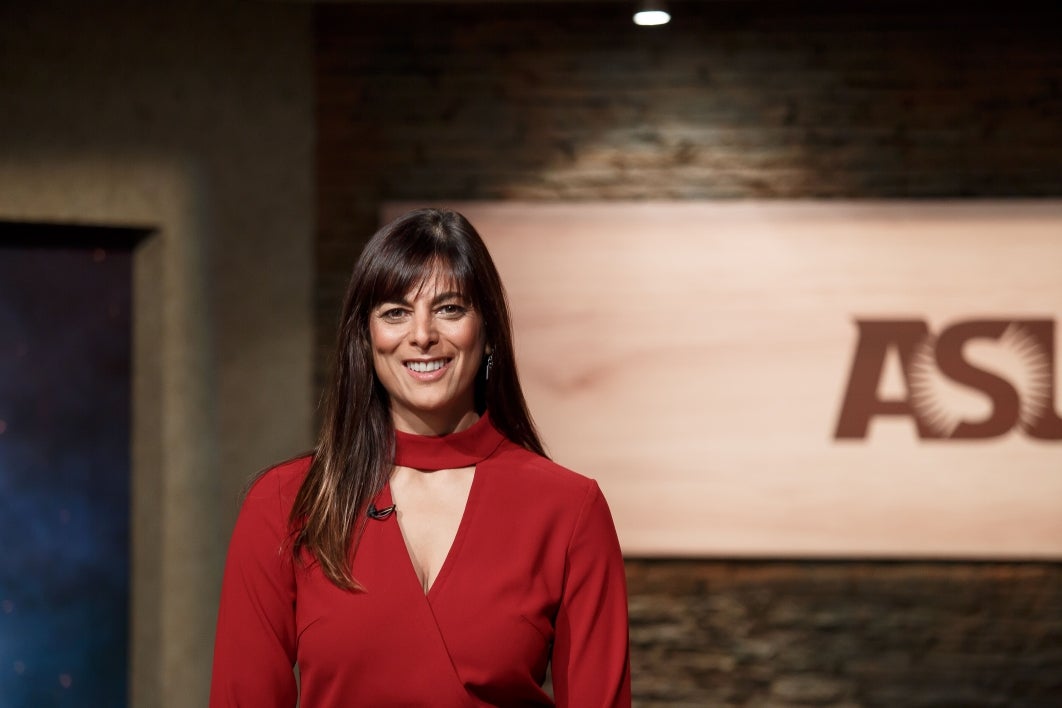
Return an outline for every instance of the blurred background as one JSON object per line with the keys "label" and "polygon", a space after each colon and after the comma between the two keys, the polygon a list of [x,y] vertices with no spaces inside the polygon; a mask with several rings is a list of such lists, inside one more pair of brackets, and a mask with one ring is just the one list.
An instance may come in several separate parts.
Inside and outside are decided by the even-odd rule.
{"label": "blurred background", "polygon": [[[0,706],[205,706],[221,568],[241,489],[256,470],[310,448],[341,296],[352,264],[387,202],[465,201],[963,199],[1059,198],[1062,190],[1062,10],[1033,3],[762,1],[672,2],[670,24],[645,29],[631,23],[634,2],[346,2],[97,0],[90,3],[2,0],[0,4],[0,448]],[[1062,565],[1056,560],[853,558],[629,557],[633,687],[638,706],[1054,706],[1062,693]],[[57,351],[100,364],[99,374],[81,372]]]}

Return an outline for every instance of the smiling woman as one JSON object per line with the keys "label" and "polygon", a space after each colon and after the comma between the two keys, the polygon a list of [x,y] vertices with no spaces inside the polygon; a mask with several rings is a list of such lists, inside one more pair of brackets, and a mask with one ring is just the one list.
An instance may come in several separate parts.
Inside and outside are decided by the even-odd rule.
{"label": "smiling woman", "polygon": [[482,317],[450,279],[436,271],[400,301],[385,301],[374,310],[369,327],[375,371],[390,396],[391,409],[396,428],[406,432],[433,434],[440,430],[455,431],[469,426],[477,416],[474,404],[474,381],[485,354],[491,353],[486,343]]}
{"label": "smiling woman", "polygon": [[[512,706],[630,706],[630,676],[624,568],[610,512],[596,482],[548,461],[527,410],[516,371],[508,307],[498,273],[480,237],[464,217],[453,211],[425,209],[404,214],[372,237],[355,266],[341,316],[337,364],[327,396],[323,427],[315,453],[266,470],[247,493],[230,546],[219,613],[210,706],[326,708],[351,705]],[[543,689],[547,668],[552,667],[554,698]],[[301,669],[298,688],[291,668]]]}

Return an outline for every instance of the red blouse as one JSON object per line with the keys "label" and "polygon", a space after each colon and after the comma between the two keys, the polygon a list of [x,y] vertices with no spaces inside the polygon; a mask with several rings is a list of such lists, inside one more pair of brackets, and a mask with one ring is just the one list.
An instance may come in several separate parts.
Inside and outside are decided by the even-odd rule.
{"label": "red blouse", "polygon": [[[425,595],[408,554],[395,516],[369,521],[354,557],[353,574],[366,591],[344,592],[327,580],[316,564],[292,562],[287,516],[311,462],[308,456],[272,468],[256,483],[243,503],[228,552],[217,628],[210,708],[294,708],[299,693],[291,666],[299,664],[302,708],[528,706],[555,705],[541,687],[550,661],[557,706],[579,708],[631,706],[626,586],[622,559],[608,507],[596,483],[505,440],[485,416],[468,430],[439,439],[397,434],[396,464],[427,470],[476,465],[473,482],[457,534],[437,578]],[[393,503],[387,486],[374,502],[379,510]]]}

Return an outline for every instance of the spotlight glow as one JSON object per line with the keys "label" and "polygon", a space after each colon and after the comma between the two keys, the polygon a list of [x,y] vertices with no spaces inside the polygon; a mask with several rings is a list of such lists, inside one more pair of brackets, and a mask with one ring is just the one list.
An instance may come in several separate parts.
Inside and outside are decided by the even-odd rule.
{"label": "spotlight glow", "polygon": [[647,10],[636,12],[633,16],[634,23],[641,26],[656,26],[666,24],[670,21],[670,14],[662,10]]}

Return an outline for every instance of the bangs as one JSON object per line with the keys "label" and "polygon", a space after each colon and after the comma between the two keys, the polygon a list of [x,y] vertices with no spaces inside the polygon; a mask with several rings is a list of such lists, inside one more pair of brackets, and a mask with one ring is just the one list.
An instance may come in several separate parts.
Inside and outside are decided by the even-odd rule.
{"label": "bangs", "polygon": [[412,292],[417,294],[437,277],[442,284],[441,290],[457,292],[474,306],[478,306],[480,300],[470,263],[457,253],[447,253],[442,248],[433,248],[429,251],[393,253],[393,258],[380,259],[381,268],[375,273],[369,273],[365,302],[371,309],[385,302],[401,302]]}

